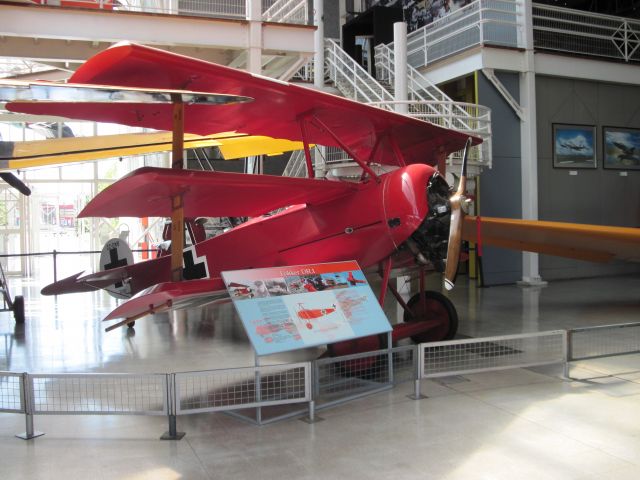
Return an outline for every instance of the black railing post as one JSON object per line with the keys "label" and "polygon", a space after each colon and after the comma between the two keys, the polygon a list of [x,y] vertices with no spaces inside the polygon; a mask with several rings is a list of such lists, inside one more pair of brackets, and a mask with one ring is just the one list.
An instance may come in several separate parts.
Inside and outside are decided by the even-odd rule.
{"label": "black railing post", "polygon": [[57,282],[57,252],[54,248],[53,253],[53,269],[54,279],[54,283]]}

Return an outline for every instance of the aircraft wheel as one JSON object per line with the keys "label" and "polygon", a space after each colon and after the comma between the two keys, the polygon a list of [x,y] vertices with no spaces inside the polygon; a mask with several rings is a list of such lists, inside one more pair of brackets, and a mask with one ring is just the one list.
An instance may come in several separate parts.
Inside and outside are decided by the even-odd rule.
{"label": "aircraft wheel", "polygon": [[134,328],[135,325],[135,321],[133,321],[128,323],[127,322],[127,327],[131,329]]}
{"label": "aircraft wheel", "polygon": [[13,313],[16,324],[25,324],[25,311],[24,300],[23,296],[16,296],[13,301]]}
{"label": "aircraft wheel", "polygon": [[435,327],[424,333],[412,336],[411,339],[416,343],[422,343],[440,341],[453,339],[458,329],[458,316],[454,305],[447,297],[439,292],[433,291],[425,291],[426,303],[426,310],[423,312],[421,304],[420,293],[414,295],[407,303],[408,307],[414,315],[411,317],[408,312],[404,311],[404,322],[425,322],[438,324]]}

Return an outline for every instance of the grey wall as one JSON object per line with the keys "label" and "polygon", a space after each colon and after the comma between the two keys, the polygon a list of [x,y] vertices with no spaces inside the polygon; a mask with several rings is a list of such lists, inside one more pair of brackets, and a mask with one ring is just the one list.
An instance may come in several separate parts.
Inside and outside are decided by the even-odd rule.
{"label": "grey wall", "polygon": [[[341,26],[340,23],[340,19],[339,2],[334,0],[323,0],[324,26],[324,34],[325,38],[339,39]],[[310,6],[309,10],[313,19],[313,1],[310,1]],[[313,25],[313,20],[311,22]]]}
{"label": "grey wall", "polygon": [[[521,218],[522,205],[521,198],[520,122],[513,110],[481,72],[478,72],[478,103],[491,108],[493,144],[493,168],[483,172],[480,179],[480,215],[510,218]],[[522,279],[522,254],[513,250],[485,247],[483,256],[484,280],[487,285],[513,283]],[[503,72],[495,73],[516,100],[519,98],[519,81],[518,74]]]}
{"label": "grey wall", "polygon": [[[640,87],[599,83],[589,81],[539,76],[536,79],[539,192],[539,217],[543,220],[564,221],[602,225],[640,227],[640,171],[629,170],[627,177],[621,177],[618,170],[606,170],[602,169],[603,139],[602,126],[640,128]],[[577,176],[570,176],[567,169],[554,169],[552,161],[552,123],[596,125],[596,148],[598,168],[594,170],[579,169]],[[638,265],[621,263],[599,264],[575,261],[548,256],[541,256],[540,265],[541,274],[544,279],[570,278],[633,272],[640,271]]]}

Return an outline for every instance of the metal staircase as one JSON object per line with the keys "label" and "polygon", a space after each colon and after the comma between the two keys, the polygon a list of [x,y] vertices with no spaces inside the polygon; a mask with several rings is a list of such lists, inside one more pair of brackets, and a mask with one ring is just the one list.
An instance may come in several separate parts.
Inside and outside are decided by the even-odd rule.
{"label": "metal staircase", "polygon": [[[483,137],[484,142],[481,146],[473,148],[470,153],[469,162],[471,176],[480,173],[481,169],[491,166],[491,133],[490,110],[482,106],[454,101],[415,69],[410,66],[408,84],[409,100],[405,102],[396,102],[392,93],[394,78],[393,51],[384,45],[376,47],[376,73],[381,82],[375,79],[339,46],[335,40],[325,39],[325,81],[332,83],[345,97],[393,111],[399,103],[407,103],[408,115],[448,128],[454,129]],[[354,167],[354,163],[342,150],[326,148],[323,157],[326,168],[336,176],[359,176],[359,171]],[[284,175],[301,176],[306,175],[305,155],[295,151],[292,155]],[[459,164],[461,151],[449,156],[448,164]],[[318,157],[317,148],[312,150],[313,158]],[[355,169],[354,173],[349,172]]]}

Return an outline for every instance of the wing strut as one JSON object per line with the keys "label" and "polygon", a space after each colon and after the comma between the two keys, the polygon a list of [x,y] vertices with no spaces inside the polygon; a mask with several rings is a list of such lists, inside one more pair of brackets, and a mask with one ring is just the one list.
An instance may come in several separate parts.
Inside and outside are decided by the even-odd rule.
{"label": "wing strut", "polygon": [[300,126],[303,143],[304,150],[307,169],[308,177],[313,178],[315,177],[315,173],[312,162],[311,157],[306,127],[305,122],[305,118],[300,118]]}
{"label": "wing strut", "polygon": [[385,136],[388,140],[393,150],[397,160],[400,167],[402,167],[406,166],[406,163],[404,157],[401,150],[398,145],[396,140],[395,137],[394,137],[390,135]]}
{"label": "wing strut", "polygon": [[319,124],[340,146],[352,159],[378,183],[381,181],[378,175],[364,162],[360,159],[350,150],[348,146],[343,143],[338,136],[336,136],[332,130],[323,122],[317,117],[313,117],[313,120]]}
{"label": "wing strut", "polygon": [[[182,194],[178,194],[171,197],[172,207],[172,212],[171,217],[172,225],[171,248],[171,271],[172,281],[176,282],[182,280],[182,258],[184,246],[184,204]],[[183,169],[184,123],[184,103],[180,94],[172,94],[173,108],[172,151],[172,169]]]}

